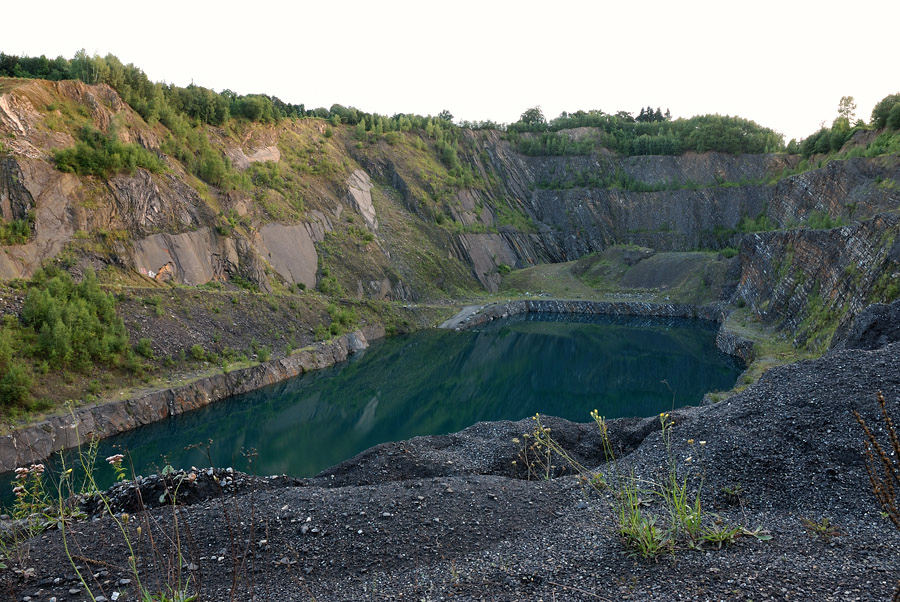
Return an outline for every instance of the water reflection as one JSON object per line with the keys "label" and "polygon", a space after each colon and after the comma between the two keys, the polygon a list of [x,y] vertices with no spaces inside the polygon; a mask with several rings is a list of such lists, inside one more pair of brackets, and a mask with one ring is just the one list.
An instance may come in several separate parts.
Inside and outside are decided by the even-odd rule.
{"label": "water reflection", "polygon": [[[649,416],[677,405],[697,403],[706,391],[732,387],[741,366],[714,348],[715,329],[708,323],[688,320],[547,314],[528,314],[492,323],[476,331],[459,332],[430,330],[377,342],[347,363],[246,394],[105,440],[101,445],[100,458],[120,450],[128,450],[138,473],[147,474],[168,463],[178,467],[209,465],[230,466],[263,474],[285,473],[308,477],[377,443],[421,435],[454,432],[481,420],[518,419],[540,412],[585,422],[594,407],[607,417]],[[253,448],[258,452],[251,467],[241,451]]]}

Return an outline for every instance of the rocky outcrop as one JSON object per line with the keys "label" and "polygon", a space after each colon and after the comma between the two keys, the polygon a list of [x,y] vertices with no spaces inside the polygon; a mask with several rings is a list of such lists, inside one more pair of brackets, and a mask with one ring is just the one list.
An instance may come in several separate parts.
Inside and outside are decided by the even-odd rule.
{"label": "rocky outcrop", "polygon": [[23,183],[24,176],[17,162],[11,157],[0,158],[0,211],[5,221],[26,219],[28,213],[34,209],[35,203],[32,195]]}
{"label": "rocky outcrop", "polygon": [[144,169],[136,169],[133,174],[122,174],[112,177],[108,183],[116,210],[116,219],[132,236],[142,236],[153,232],[168,231],[176,232],[182,229],[212,224],[212,216],[203,211],[203,205],[197,192],[172,173],[155,176]]}
{"label": "rocky outcrop", "polygon": [[[846,328],[853,317],[872,302],[880,299],[900,277],[900,220],[896,214],[883,214],[865,222],[828,230],[794,230],[758,233],[745,237],[741,250],[741,275],[737,293],[763,321],[795,334],[797,344],[809,344],[816,348],[827,347],[831,335]],[[822,340],[807,341],[814,334]]]}
{"label": "rocky outcrop", "polygon": [[873,304],[855,317],[847,332],[838,337],[833,341],[832,348],[839,349],[859,349],[870,350],[879,349],[887,345],[900,341],[900,299],[891,304]]}
{"label": "rocky outcrop", "polygon": [[[103,239],[99,245],[69,245],[87,261],[129,267],[193,284],[237,274],[269,291],[275,279],[315,287],[319,264],[331,272],[345,290],[363,297],[417,299],[468,289],[477,283],[489,291],[497,291],[501,269],[572,260],[616,244],[631,243],[668,252],[741,245],[741,220],[766,215],[769,224],[785,228],[802,225],[815,215],[852,223],[892,211],[900,204],[900,160],[896,157],[860,158],[832,161],[812,170],[796,156],[780,154],[734,155],[719,153],[621,157],[605,150],[582,156],[524,156],[498,131],[459,131],[458,157],[464,176],[448,172],[431,140],[417,138],[417,143],[359,145],[348,129],[336,125],[330,138],[324,137],[325,124],[314,119],[234,129],[207,128],[211,147],[226,154],[241,169],[256,161],[279,163],[257,173],[253,170],[231,191],[198,182],[174,156],[164,156],[168,171],[155,174],[139,169],[105,179],[62,174],[52,168],[52,151],[73,145],[75,132],[57,107],[74,103],[102,130],[115,120],[119,137],[161,153],[159,142],[166,134],[163,124],[148,125],[108,87],[71,82],[22,81],[6,86],[0,97],[0,133],[10,154],[0,165],[0,209],[5,219],[20,219],[31,209],[35,215],[33,240],[0,253],[0,278],[27,277],[44,261],[57,255],[74,239]],[[590,128],[561,132],[575,138],[596,135]],[[348,209],[365,223],[367,233],[357,232]],[[757,282],[756,289],[777,284]]]}
{"label": "rocky outcrop", "polygon": [[692,186],[716,186],[725,183],[744,183],[764,181],[798,165],[798,156],[779,154],[743,154],[735,155],[717,152],[701,153],[689,152],[678,156],[660,155],[648,155],[621,157],[606,151],[589,155],[550,157],[527,157],[526,161],[532,169],[537,182],[567,182],[584,175],[610,175],[618,173],[625,178],[648,186],[669,186],[674,188]]}
{"label": "rocky outcrop", "polygon": [[349,204],[361,214],[366,224],[370,230],[376,230],[378,226],[378,222],[375,209],[372,200],[371,190],[373,186],[368,174],[360,168],[353,171],[346,183],[348,190],[346,198]]}
{"label": "rocky outcrop", "polygon": [[316,284],[316,275],[318,264],[318,256],[314,242],[321,241],[321,237],[314,239],[317,233],[309,224],[287,225],[272,223],[262,227],[259,232],[259,239],[257,243],[262,256],[267,259],[272,266],[287,283],[301,283],[312,290]]}
{"label": "rocky outcrop", "polygon": [[226,273],[236,273],[239,262],[234,240],[217,236],[208,227],[199,230],[180,234],[156,234],[135,242],[133,256],[134,265],[140,273],[151,278],[165,281],[172,280],[176,282],[196,286],[215,280],[222,280]]}
{"label": "rocky outcrop", "polygon": [[277,163],[281,157],[278,147],[273,145],[256,148],[248,152],[241,148],[231,148],[226,150],[226,154],[237,169],[247,169],[251,163],[272,161]]}
{"label": "rocky outcrop", "polygon": [[[32,236],[23,244],[6,247],[0,254],[0,278],[6,279],[30,276],[45,261],[57,255],[72,237],[75,231],[76,207],[84,197],[85,192],[82,184],[76,176],[59,172],[42,160],[16,159],[6,159],[0,166],[0,180],[7,181],[5,203],[9,202],[10,216],[14,219],[22,219],[30,212],[34,217]],[[24,208],[27,214],[18,218]]]}
{"label": "rocky outcrop", "polygon": [[498,269],[501,264],[510,267],[521,267],[517,254],[501,235],[489,233],[459,234],[461,255],[471,267],[478,280],[488,291],[497,292],[501,280]]}
{"label": "rocky outcrop", "polygon": [[36,424],[22,428],[0,438],[0,472],[10,471],[16,467],[44,459],[55,451],[79,445],[95,437],[102,438],[201,407],[228,397],[253,390],[346,360],[349,356],[367,347],[370,341],[385,336],[384,327],[372,326],[298,351],[286,357],[251,367],[205,378],[174,388],[156,391],[130,399],[113,401],[97,405],[74,409],[71,414],[52,417]]}
{"label": "rocky outcrop", "polygon": [[[900,190],[890,182],[900,181],[900,160],[897,156],[876,159],[854,158],[830,162],[823,167],[783,179],[769,191],[766,213],[774,222],[784,227],[800,224],[815,212],[845,221],[870,219],[879,213],[896,209],[900,203]],[[890,185],[880,185],[883,181]]]}

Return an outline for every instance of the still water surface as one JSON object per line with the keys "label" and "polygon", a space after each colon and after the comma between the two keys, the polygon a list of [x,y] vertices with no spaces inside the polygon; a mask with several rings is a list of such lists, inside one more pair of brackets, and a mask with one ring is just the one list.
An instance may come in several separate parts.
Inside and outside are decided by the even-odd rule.
{"label": "still water surface", "polygon": [[[209,465],[208,453],[214,465],[267,474],[311,476],[378,443],[457,431],[482,420],[521,419],[537,412],[585,422],[594,408],[607,417],[648,416],[682,405],[699,403],[705,392],[732,387],[742,366],[714,348],[715,324],[695,320],[547,314],[527,314],[468,331],[427,330],[379,341],[347,362],[103,440],[99,458],[121,451],[131,455],[137,474],[153,473],[168,463],[177,468]],[[246,450],[257,452],[248,468]]]}

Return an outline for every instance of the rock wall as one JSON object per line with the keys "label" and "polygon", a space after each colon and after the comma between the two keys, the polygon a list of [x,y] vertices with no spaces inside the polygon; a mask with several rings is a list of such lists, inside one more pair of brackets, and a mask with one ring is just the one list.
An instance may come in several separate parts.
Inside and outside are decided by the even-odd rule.
{"label": "rock wall", "polygon": [[[817,169],[782,177],[801,166],[799,156],[777,155],[733,155],[715,153],[656,156],[618,157],[607,151],[586,156],[522,157],[495,132],[474,137],[480,153],[466,157],[473,168],[498,185],[490,189],[467,191],[459,211],[466,225],[496,226],[496,214],[479,215],[475,208],[484,205],[521,211],[533,221],[535,232],[518,239],[521,244],[509,247],[516,255],[516,267],[529,265],[534,261],[569,261],[616,244],[628,243],[672,251],[739,246],[741,237],[736,231],[742,219],[765,215],[780,228],[803,224],[814,212],[848,222],[867,219],[900,206],[900,187],[891,184],[900,180],[900,161],[897,157],[861,158],[833,161]],[[612,174],[624,175],[638,186],[664,186],[664,190],[650,192],[566,185],[582,176],[600,177]],[[475,272],[482,284],[493,279],[483,264]],[[553,182],[562,189],[544,188]],[[467,260],[479,253],[468,253]]]}
{"label": "rock wall", "polygon": [[80,445],[95,437],[103,438],[204,406],[231,396],[247,392],[344,361],[351,355],[367,347],[370,341],[383,337],[385,333],[383,326],[372,326],[298,351],[284,358],[247,368],[205,378],[178,387],[152,392],[139,397],[75,409],[72,414],[55,416],[0,437],[0,472],[10,471],[17,467],[45,459],[56,451]]}
{"label": "rock wall", "polygon": [[301,283],[312,289],[316,284],[316,275],[318,264],[318,257],[314,242],[315,231],[306,224],[293,225],[273,224],[264,225],[259,231],[260,239],[257,243],[263,256],[270,262],[275,270],[289,283]]}
{"label": "rock wall", "polygon": [[[338,126],[326,140],[323,123],[313,120],[249,126],[236,134],[209,127],[210,143],[244,170],[257,161],[269,162],[267,175],[248,189],[220,190],[198,182],[174,157],[165,157],[167,171],[155,174],[139,169],[106,179],[62,174],[52,167],[52,151],[73,145],[75,132],[52,106],[75,103],[102,130],[115,118],[121,138],[157,152],[166,127],[147,124],[106,86],[89,86],[76,82],[27,81],[0,93],[0,134],[9,153],[0,160],[0,210],[7,221],[35,212],[34,234],[27,244],[8,247],[0,255],[0,278],[27,277],[44,262],[60,253],[77,238],[96,241],[84,261],[109,263],[193,285],[238,275],[268,291],[276,280],[313,287],[325,266],[346,290],[364,297],[425,300],[478,286],[497,291],[501,266],[520,268],[539,263],[572,260],[615,244],[631,243],[671,252],[739,245],[746,236],[735,232],[742,220],[763,214],[782,229],[802,224],[817,213],[854,224],[900,207],[900,157],[858,158],[830,162],[818,168],[783,177],[802,166],[799,157],[780,154],[734,155],[719,153],[624,157],[603,150],[586,156],[523,156],[497,131],[461,131],[458,157],[475,184],[463,189],[448,173],[431,141],[411,134],[397,142],[359,146],[350,129]],[[570,187],[613,178],[621,188]],[[581,128],[562,133],[576,138],[593,134]],[[778,285],[754,279],[755,291]],[[365,223],[365,234],[347,224]]]}
{"label": "rock wall", "polygon": [[535,299],[495,303],[480,307],[470,306],[454,317],[444,323],[442,327],[463,330],[480,326],[491,321],[525,313],[557,313],[634,316],[699,319],[715,322],[720,325],[716,338],[716,345],[722,352],[737,357],[747,364],[753,360],[753,343],[726,329],[724,325],[727,315],[725,305],[660,304],[637,302],[614,302],[571,300],[541,300]]}
{"label": "rock wall", "polygon": [[[900,215],[884,213],[864,222],[828,230],[795,230],[759,233],[745,237],[741,250],[741,275],[736,294],[765,322],[796,335],[795,343],[799,345],[809,344],[818,349],[827,347],[834,332],[839,338],[854,316],[871,303],[880,300],[900,278]],[[815,333],[821,340],[807,340]]]}

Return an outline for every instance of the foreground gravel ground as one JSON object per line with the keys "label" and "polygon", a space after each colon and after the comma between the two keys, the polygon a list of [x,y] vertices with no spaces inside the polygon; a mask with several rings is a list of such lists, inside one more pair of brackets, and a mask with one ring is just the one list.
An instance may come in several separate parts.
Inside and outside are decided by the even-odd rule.
{"label": "foreground gravel ground", "polygon": [[[178,510],[181,561],[172,555],[173,511],[167,504],[133,516],[129,527],[144,584],[157,589],[180,573],[207,600],[889,600],[900,578],[900,533],[878,513],[864,467],[861,432],[850,412],[857,408],[871,425],[880,424],[875,391],[882,390],[895,417],[900,409],[900,343],[873,351],[843,350],[818,359],[773,370],[743,393],[714,406],[675,411],[671,453],[694,484],[703,476],[704,509],[724,522],[767,532],[769,541],[746,535],[721,550],[680,550],[655,561],[629,558],[613,528],[609,493],[586,493],[577,476],[563,474],[550,480],[526,480],[520,452],[530,421],[483,423],[456,434],[381,445],[311,480],[261,479],[226,471],[200,472],[195,481],[183,485],[178,495],[189,503]],[[137,600],[135,580],[127,568],[129,552],[113,521],[107,518],[74,524],[69,533],[70,549],[99,597]],[[3,571],[0,586],[10,600],[87,600],[61,545],[60,531],[52,530],[30,542],[30,553],[17,571]],[[610,433],[621,462],[652,479],[665,470],[667,456],[656,418],[614,421]],[[589,466],[603,461],[595,427],[547,418],[556,438]],[[133,512],[136,491],[158,506],[160,479],[149,478],[141,486],[121,485],[112,494],[117,505]],[[810,535],[803,522],[825,519],[837,527],[830,535]]]}

